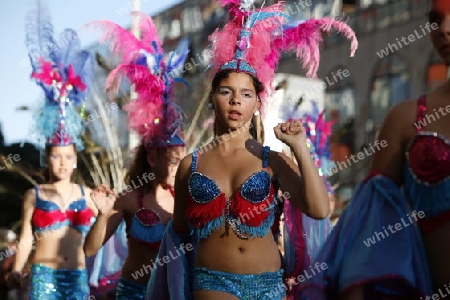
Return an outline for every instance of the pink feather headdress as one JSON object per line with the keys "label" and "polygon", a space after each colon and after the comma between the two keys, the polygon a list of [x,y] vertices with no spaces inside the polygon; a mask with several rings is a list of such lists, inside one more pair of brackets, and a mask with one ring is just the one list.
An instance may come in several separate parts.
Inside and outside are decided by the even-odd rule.
{"label": "pink feather headdress", "polygon": [[166,55],[165,54],[155,26],[152,19],[144,13],[136,12],[132,14],[139,17],[139,27],[141,34],[141,39],[136,38],[131,32],[110,21],[95,21],[86,25],[100,27],[103,33],[100,43],[108,43],[112,52],[120,58],[120,63],[107,77],[105,89],[109,90],[111,94],[117,92],[121,84],[122,79],[127,79],[133,86],[138,97],[123,107],[128,112],[129,128],[139,134],[147,148],[174,146],[184,146],[185,144],[181,137],[182,113],[181,109],[170,95],[173,82],[179,81],[187,83],[177,76],[181,73],[184,62],[188,54],[188,41],[183,39],[175,51]]}
{"label": "pink feather headdress", "polygon": [[306,75],[312,78],[316,77],[320,58],[319,46],[322,41],[322,32],[329,33],[334,30],[342,34],[351,41],[351,48],[350,55],[353,56],[358,44],[354,31],[344,22],[330,18],[314,19],[308,20],[298,24],[289,24],[289,17],[283,13],[283,1],[268,7],[262,7],[258,9],[252,8],[253,0],[219,0],[223,6],[229,5],[229,21],[221,30],[217,29],[210,37],[214,54],[211,65],[214,74],[222,70],[231,70],[250,74],[258,78],[264,85],[265,91],[262,98],[269,95],[272,91],[272,83],[282,52],[295,51],[297,58],[302,61],[302,66],[306,71]]}

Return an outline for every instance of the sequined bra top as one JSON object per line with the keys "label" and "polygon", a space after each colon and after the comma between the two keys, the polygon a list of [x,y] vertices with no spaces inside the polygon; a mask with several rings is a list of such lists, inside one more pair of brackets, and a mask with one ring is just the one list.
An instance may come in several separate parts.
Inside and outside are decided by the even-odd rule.
{"label": "sequined bra top", "polygon": [[407,146],[406,153],[406,165],[404,173],[404,193],[411,202],[413,210],[419,211],[423,211],[425,215],[424,219],[419,219],[419,225],[423,233],[428,233],[450,220],[450,141],[446,137],[435,132],[425,131],[421,128],[440,117],[437,112],[429,112],[427,115],[426,99],[423,95],[418,101],[418,108],[416,122],[417,133]]}
{"label": "sequined bra top", "polygon": [[88,233],[94,214],[87,206],[84,197],[84,191],[82,186],[79,185],[83,197],[73,202],[72,202],[64,212],[60,208],[56,203],[46,200],[40,198],[39,193],[39,188],[35,186],[36,200],[35,208],[32,217],[32,227],[34,232],[41,232],[49,230],[57,230],[65,226],[69,226],[83,233]]}
{"label": "sequined bra top", "polygon": [[[144,194],[141,189],[138,194],[138,208],[133,216],[131,220],[131,224],[127,223],[127,238],[131,238],[137,241],[143,242],[147,244],[152,248],[158,250],[166,227],[166,225],[161,222],[161,218],[154,210],[150,209],[144,208],[143,203]],[[171,188],[172,196],[174,191]]]}
{"label": "sequined bra top", "polygon": [[196,149],[192,155],[191,174],[188,181],[189,192],[188,201],[188,205],[186,212],[187,219],[200,238],[206,238],[214,231],[223,226],[230,226],[238,237],[245,239],[256,237],[262,237],[267,234],[274,224],[277,209],[275,195],[276,188],[273,185],[271,176],[267,171],[270,148],[265,146],[263,156],[263,169],[253,174],[245,180],[237,190],[228,198],[220,189],[215,181],[207,176],[197,171],[197,166],[199,158],[199,153]]}

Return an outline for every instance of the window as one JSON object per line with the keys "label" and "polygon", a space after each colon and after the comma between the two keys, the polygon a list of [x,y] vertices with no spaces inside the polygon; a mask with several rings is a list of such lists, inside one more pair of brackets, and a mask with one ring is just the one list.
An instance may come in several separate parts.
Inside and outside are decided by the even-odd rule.
{"label": "window", "polygon": [[194,6],[196,7],[191,7],[185,8],[183,12],[182,13],[181,19],[183,24],[183,30],[184,34],[186,34],[199,31],[199,30],[203,29],[203,21],[202,16],[200,10],[198,6]]}
{"label": "window", "polygon": [[388,0],[359,0],[359,5],[361,8],[365,8],[372,5],[380,4],[384,4],[388,2]]}
{"label": "window", "polygon": [[176,38],[180,37],[181,31],[181,23],[179,19],[173,19],[170,24],[170,30],[168,34],[168,37],[172,39],[176,39]]}

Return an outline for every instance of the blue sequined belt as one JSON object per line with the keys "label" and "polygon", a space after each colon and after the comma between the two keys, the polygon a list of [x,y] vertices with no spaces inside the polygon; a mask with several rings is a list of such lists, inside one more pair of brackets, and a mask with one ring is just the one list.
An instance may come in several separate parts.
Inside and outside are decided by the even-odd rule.
{"label": "blue sequined belt", "polygon": [[86,269],[75,270],[59,269],[53,269],[41,264],[34,264],[31,269],[31,274],[29,296],[29,300],[62,300],[60,299],[71,300],[88,299],[89,293],[88,277]]}
{"label": "blue sequined belt", "polygon": [[116,300],[145,300],[147,290],[147,286],[122,278],[121,278],[118,284],[116,296]]}
{"label": "blue sequined belt", "polygon": [[220,271],[211,270],[204,268],[196,267],[195,271],[194,290],[200,290],[219,291],[234,295],[241,300],[270,300],[280,300],[284,298],[286,294],[286,290],[283,281],[283,275],[284,271],[280,270],[276,272],[267,272],[259,274],[237,274]]}

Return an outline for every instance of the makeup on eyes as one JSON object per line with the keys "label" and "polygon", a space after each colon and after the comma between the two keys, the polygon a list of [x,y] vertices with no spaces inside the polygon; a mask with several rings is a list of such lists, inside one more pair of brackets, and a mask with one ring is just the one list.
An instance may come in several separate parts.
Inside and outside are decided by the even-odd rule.
{"label": "makeup on eyes", "polygon": [[[232,87],[226,86],[222,86],[218,88],[218,93],[222,95],[224,95],[228,93],[232,94],[236,92],[235,91]],[[246,96],[244,97],[253,98],[255,95],[255,91],[251,89],[244,88],[244,89],[239,90],[240,94]]]}

